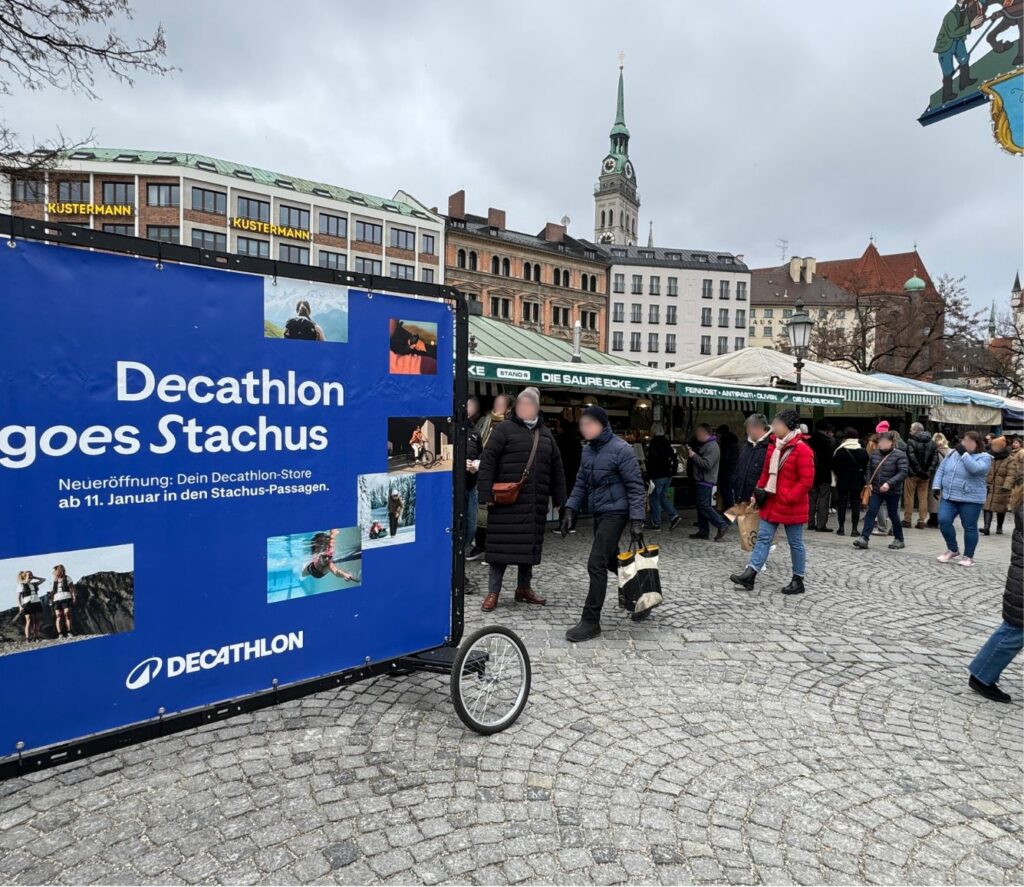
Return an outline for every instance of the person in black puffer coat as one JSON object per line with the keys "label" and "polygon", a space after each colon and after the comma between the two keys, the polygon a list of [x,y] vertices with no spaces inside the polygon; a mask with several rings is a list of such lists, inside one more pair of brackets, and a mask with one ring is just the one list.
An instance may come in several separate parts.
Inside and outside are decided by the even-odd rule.
{"label": "person in black puffer coat", "polygon": [[744,424],[747,438],[739,454],[732,480],[734,502],[743,503],[749,502],[760,478],[768,448],[770,433],[770,424],[766,416],[758,412],[749,416]]}
{"label": "person in black puffer coat", "polygon": [[861,510],[861,495],[865,480],[865,474],[869,459],[868,453],[860,446],[858,430],[851,427],[843,430],[841,442],[833,454],[832,470],[836,478],[836,485],[838,524],[837,535],[845,535],[846,512],[850,510],[852,522],[851,536],[857,536]]}
{"label": "person in black puffer coat", "polygon": [[[477,484],[479,500],[488,506],[488,527],[486,541],[486,561],[489,566],[488,592],[482,604],[483,611],[493,610],[497,605],[506,566],[511,564],[518,565],[518,577],[515,600],[532,604],[545,604],[545,599],[535,594],[531,588],[532,567],[541,561],[549,497],[558,508],[566,501],[565,480],[559,451],[553,435],[544,424],[540,409],[540,395],[536,388],[528,387],[517,397],[511,417],[494,426],[480,459]],[[513,504],[494,503],[493,488],[494,483],[520,482],[527,467],[536,434],[537,448],[533,464]]]}
{"label": "person in black puffer coat", "polygon": [[564,537],[577,513],[586,505],[594,516],[594,537],[588,563],[589,589],[581,620],[576,626],[566,632],[566,639],[575,642],[584,641],[600,635],[600,616],[606,593],[608,571],[618,572],[618,541],[627,524],[631,526],[631,544],[637,544],[642,532],[644,516],[644,484],[634,448],[613,433],[605,410],[598,406],[590,406],[582,411],[579,430],[588,443],[584,450],[576,482],[567,502],[561,528]]}
{"label": "person in black puffer coat", "polygon": [[915,501],[918,506],[918,518],[917,528],[922,529],[926,527],[929,516],[930,481],[938,467],[941,460],[936,444],[920,422],[916,422],[911,425],[910,434],[907,441],[907,454],[909,466],[909,472],[904,484],[904,527],[911,527]]}
{"label": "person in black puffer coat", "polygon": [[1022,495],[1024,488],[1017,486],[1012,493],[1011,499],[1014,521],[1011,556],[1002,602],[1002,623],[988,639],[969,666],[969,687],[981,695],[994,701],[1009,703],[1012,697],[1000,689],[997,684],[1003,671],[1021,650],[1024,645],[1024,512],[1022,508]]}

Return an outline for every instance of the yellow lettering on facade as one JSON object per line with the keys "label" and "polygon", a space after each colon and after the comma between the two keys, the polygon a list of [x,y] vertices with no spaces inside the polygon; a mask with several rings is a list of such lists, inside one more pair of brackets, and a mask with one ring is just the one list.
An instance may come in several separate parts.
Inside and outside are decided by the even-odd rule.
{"label": "yellow lettering on facade", "polygon": [[46,206],[47,212],[52,215],[94,215],[131,216],[134,212],[134,207],[130,205],[101,205],[65,202],[64,203],[48,202]]}
{"label": "yellow lettering on facade", "polygon": [[232,227],[250,232],[273,236],[283,237],[308,241],[312,241],[312,235],[310,231],[297,229],[287,226],[281,226],[268,222],[246,218],[232,217],[230,223]]}

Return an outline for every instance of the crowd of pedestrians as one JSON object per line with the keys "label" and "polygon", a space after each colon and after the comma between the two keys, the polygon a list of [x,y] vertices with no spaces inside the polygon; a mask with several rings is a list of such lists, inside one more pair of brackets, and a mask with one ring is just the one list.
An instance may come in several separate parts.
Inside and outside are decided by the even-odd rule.
{"label": "crowd of pedestrians", "polygon": [[[794,409],[782,409],[771,421],[762,414],[751,414],[744,423],[742,444],[727,426],[697,425],[686,449],[686,475],[691,481],[696,510],[696,530],[689,539],[722,542],[731,525],[724,513],[736,503],[757,513],[758,531],[744,570],[729,577],[738,587],[753,589],[781,532],[785,537],[792,565],[791,578],[779,591],[792,596],[806,592],[806,532],[832,532],[831,515],[837,518],[836,534],[852,536],[855,549],[868,550],[873,536],[891,537],[887,547],[896,552],[906,547],[905,529],[938,527],[946,548],[937,561],[973,567],[980,534],[1003,533],[1007,513],[1013,514],[1014,556],[1004,598],[1003,623],[971,664],[970,687],[993,699],[1010,698],[997,687],[998,675],[1021,647],[1020,545],[1024,455],[1021,438],[992,437],[968,430],[952,445],[942,433],[930,434],[919,421],[911,424],[906,440],[884,420],[864,441],[856,428],[837,429],[823,420],[811,432]],[[621,541],[628,528],[630,548],[641,546],[644,529],[673,531],[682,519],[670,492],[682,469],[680,454],[657,423],[645,448],[616,436],[605,409],[591,405],[582,410],[577,424],[563,417],[549,430],[540,407],[540,392],[531,386],[513,400],[498,394],[489,413],[481,416],[475,397],[467,405],[467,560],[486,558],[489,584],[481,606],[487,612],[497,608],[507,567],[516,566],[515,601],[540,606],[547,602],[532,587],[533,569],[541,560],[550,506],[558,509],[561,536],[575,532],[579,515],[586,510],[593,518],[593,537],[587,567],[589,585],[579,622],[565,632],[568,640],[579,643],[599,636],[609,574],[616,574]]]}

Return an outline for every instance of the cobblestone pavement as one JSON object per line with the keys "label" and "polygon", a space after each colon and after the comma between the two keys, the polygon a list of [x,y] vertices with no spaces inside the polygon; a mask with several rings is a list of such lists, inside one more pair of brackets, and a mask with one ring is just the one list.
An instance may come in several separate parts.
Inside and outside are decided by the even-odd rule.
{"label": "cobblestone pavement", "polygon": [[[967,690],[965,665],[999,620],[999,600],[1009,553],[1008,537],[983,538],[976,569],[937,564],[938,532],[911,530],[908,550],[854,552],[846,539],[812,533],[807,595],[786,599],[774,591],[789,578],[784,552],[754,593],[736,590],[726,577],[744,562],[734,539],[717,545],[661,534],[666,604],[646,623],[633,624],[608,611],[602,639],[572,648],[562,638],[582,604],[589,530],[563,541],[551,535],[535,584],[550,606],[530,609],[506,601],[486,620],[470,597],[468,628],[499,621],[519,630],[533,654],[534,680],[531,702],[515,728],[489,739],[467,732],[453,714],[444,679],[428,675],[377,679],[0,785],[0,883],[349,883],[353,882],[736,883],[1020,884],[1022,880],[1022,706],[990,704]],[[1021,696],[1020,660],[1004,676],[1004,686]]]}

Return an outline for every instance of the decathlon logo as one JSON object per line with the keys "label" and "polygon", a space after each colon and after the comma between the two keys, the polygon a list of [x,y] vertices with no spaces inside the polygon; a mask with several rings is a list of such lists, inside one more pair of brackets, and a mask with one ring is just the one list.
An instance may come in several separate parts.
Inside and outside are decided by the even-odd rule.
{"label": "decathlon logo", "polygon": [[125,684],[128,689],[135,690],[145,687],[162,672],[168,678],[175,678],[182,675],[239,663],[254,659],[291,652],[302,648],[304,643],[304,631],[298,631],[267,638],[229,644],[219,647],[168,657],[164,660],[156,656],[147,658],[134,667],[127,676]]}
{"label": "decathlon logo", "polygon": [[160,674],[163,663],[162,659],[158,657],[151,657],[136,665],[129,673],[125,683],[127,688],[132,690],[139,689],[147,685]]}

